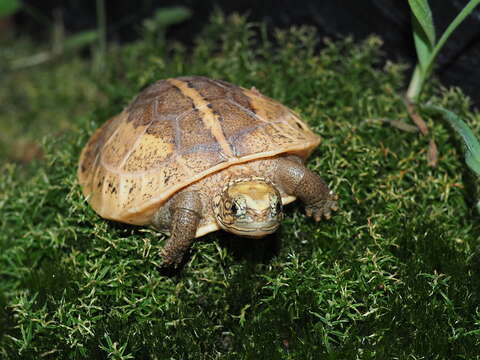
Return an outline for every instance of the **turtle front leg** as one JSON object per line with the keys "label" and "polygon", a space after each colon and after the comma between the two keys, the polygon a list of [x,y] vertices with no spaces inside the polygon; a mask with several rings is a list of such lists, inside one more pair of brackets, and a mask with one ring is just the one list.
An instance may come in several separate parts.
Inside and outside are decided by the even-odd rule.
{"label": "turtle front leg", "polygon": [[295,156],[282,157],[277,160],[277,164],[274,181],[280,185],[288,194],[295,196],[305,203],[306,215],[313,218],[318,222],[323,218],[330,219],[332,211],[338,210],[337,195],[332,191],[328,187],[320,177],[307,168],[299,158]]}
{"label": "turtle front leg", "polygon": [[199,194],[194,191],[185,191],[176,195],[172,200],[170,207],[170,212],[171,220],[170,229],[171,235],[160,254],[164,265],[169,266],[173,265],[176,266],[180,264],[185,253],[190,247],[194,240],[198,225],[201,217],[202,205]]}

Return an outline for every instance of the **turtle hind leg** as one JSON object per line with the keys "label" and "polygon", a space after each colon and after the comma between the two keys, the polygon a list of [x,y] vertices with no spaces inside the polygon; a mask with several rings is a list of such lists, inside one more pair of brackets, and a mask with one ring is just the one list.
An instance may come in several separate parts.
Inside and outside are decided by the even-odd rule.
{"label": "turtle hind leg", "polygon": [[199,194],[194,191],[183,191],[176,195],[172,200],[170,207],[170,214],[171,218],[170,229],[171,236],[167,241],[160,253],[164,266],[178,266],[181,262],[183,257],[194,241],[198,225],[201,218],[202,206]]}
{"label": "turtle hind leg", "polygon": [[331,217],[332,211],[338,210],[338,196],[332,191],[328,187],[322,179],[316,174],[310,170],[300,161],[298,157],[291,156],[289,157],[282,157],[277,159],[277,163],[274,181],[280,185],[289,194],[297,197],[304,202],[305,206],[306,215],[314,218],[315,221],[320,221],[322,217],[327,219]]}

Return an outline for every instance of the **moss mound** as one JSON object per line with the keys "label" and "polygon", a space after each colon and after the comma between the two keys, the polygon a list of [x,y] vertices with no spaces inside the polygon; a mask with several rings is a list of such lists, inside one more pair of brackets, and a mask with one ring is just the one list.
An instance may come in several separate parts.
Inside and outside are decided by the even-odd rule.
{"label": "moss mound", "polygon": [[[179,44],[171,44],[167,52],[160,51],[150,39],[109,50],[108,69],[97,86],[109,104],[96,105],[84,115],[73,118],[73,130],[44,139],[44,158],[25,169],[6,164],[1,168],[0,197],[0,358],[91,359],[187,359],[430,358],[480,358],[480,258],[478,217],[471,210],[475,185],[463,166],[459,149],[450,129],[437,121],[428,120],[439,149],[439,167],[429,167],[425,156],[428,140],[373,120],[407,118],[399,96],[404,86],[404,66],[382,62],[379,38],[370,38],[358,45],[349,40],[320,42],[312,29],[300,27],[278,32],[270,39],[263,25],[251,25],[238,15],[227,19],[216,14],[189,52]],[[318,225],[306,218],[298,203],[288,207],[285,222],[276,235],[259,241],[242,239],[220,233],[211,234],[194,244],[188,263],[179,274],[158,273],[158,252],[166,238],[154,231],[103,221],[86,204],[74,179],[79,152],[94,129],[106,119],[121,110],[141,88],[158,79],[188,74],[203,75],[258,89],[298,111],[324,140],[308,164],[327,180],[340,197],[341,209],[332,220]],[[426,95],[478,125],[480,115],[468,112],[468,101],[458,90],[447,91],[434,83]]]}

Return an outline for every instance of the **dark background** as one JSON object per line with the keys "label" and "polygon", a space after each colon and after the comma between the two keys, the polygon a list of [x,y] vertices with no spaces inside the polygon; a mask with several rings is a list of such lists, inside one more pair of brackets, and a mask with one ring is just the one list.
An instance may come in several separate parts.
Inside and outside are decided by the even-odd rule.
{"label": "dark background", "polygon": [[[140,35],[140,26],[143,19],[151,16],[158,7],[182,5],[192,10],[194,14],[188,21],[168,29],[168,38],[178,40],[188,45],[195,38],[213,10],[217,7],[227,14],[234,12],[248,14],[251,21],[265,21],[270,29],[304,24],[317,27],[321,35],[333,38],[340,36],[353,35],[356,40],[360,40],[373,33],[379,35],[384,41],[384,48],[387,59],[415,64],[415,54],[412,40],[409,8],[406,0],[239,0],[233,1],[189,0],[180,1],[166,0],[159,1],[149,0],[106,0],[106,7],[108,34],[108,40],[121,42],[133,40]],[[480,103],[480,8],[477,8],[465,21],[449,40],[437,60],[436,73],[446,86],[459,86],[472,97],[473,102],[477,107]],[[48,28],[45,24],[56,16],[61,16],[68,32],[72,33],[96,27],[96,2],[92,0],[85,1],[71,0],[67,1],[53,0],[25,0],[28,11],[22,11],[15,16],[14,21],[17,33],[27,33],[41,40]],[[464,0],[430,0],[438,37],[468,1]]]}

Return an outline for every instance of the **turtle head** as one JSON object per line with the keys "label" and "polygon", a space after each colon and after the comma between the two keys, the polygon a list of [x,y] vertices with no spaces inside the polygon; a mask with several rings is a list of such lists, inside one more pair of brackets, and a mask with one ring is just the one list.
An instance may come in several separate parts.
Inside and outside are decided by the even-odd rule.
{"label": "turtle head", "polygon": [[257,177],[235,179],[229,182],[225,185],[220,193],[213,199],[213,209],[218,223],[223,229],[240,236],[259,238],[274,232],[278,228],[283,217],[281,196],[277,188],[268,179]]}

